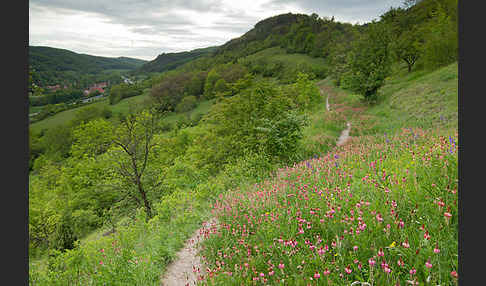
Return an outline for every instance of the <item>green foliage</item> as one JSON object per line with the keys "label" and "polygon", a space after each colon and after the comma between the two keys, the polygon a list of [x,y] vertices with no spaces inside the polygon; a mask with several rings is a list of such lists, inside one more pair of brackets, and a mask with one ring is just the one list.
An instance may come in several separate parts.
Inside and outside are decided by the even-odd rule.
{"label": "green foliage", "polygon": [[391,63],[390,59],[389,42],[389,35],[385,25],[375,22],[370,24],[366,33],[362,38],[357,41],[353,47],[350,60],[350,69],[346,79],[346,86],[352,90],[364,96],[366,100],[374,101],[378,89],[383,85],[385,79],[390,72]]}
{"label": "green foliage", "polygon": [[413,66],[422,54],[421,43],[424,41],[420,39],[420,33],[413,31],[404,31],[396,41],[391,44],[391,48],[398,59],[403,61],[407,64],[408,68],[408,72],[411,72]]}
{"label": "green foliage", "polygon": [[77,110],[75,114],[73,119],[69,122],[73,125],[77,125],[89,122],[90,121],[98,118],[103,117],[103,109],[97,106],[93,105],[82,108],[78,110]]}
{"label": "green foliage", "polygon": [[216,83],[220,78],[220,76],[218,72],[214,69],[212,69],[208,74],[205,82],[204,89],[204,98],[207,99],[212,99],[214,96],[214,87]]}
{"label": "green foliage", "polygon": [[[70,83],[77,86],[80,89],[89,84],[98,81],[110,80],[110,76],[103,74],[103,70],[116,69],[131,70],[140,66],[147,61],[136,59],[126,58],[122,57],[118,58],[111,58],[87,55],[83,54],[78,54],[68,50],[48,47],[36,46],[29,46],[29,61],[31,68],[36,71],[32,75],[32,81],[39,86],[43,86]],[[119,80],[119,75],[115,75]]]}
{"label": "green foliage", "polygon": [[[122,186],[127,195],[138,204],[139,207],[144,207],[148,220],[153,216],[152,209],[152,201],[150,197],[149,191],[155,191],[152,186],[158,183],[157,177],[152,177],[146,176],[146,172],[150,172],[151,164],[152,166],[151,158],[155,144],[153,139],[158,127],[156,123],[157,118],[153,112],[143,111],[138,114],[129,114],[116,129],[113,139],[113,143],[116,147],[110,154],[114,161],[115,169],[121,179]],[[147,179],[150,186],[146,187]]]}
{"label": "green foliage", "polygon": [[241,64],[247,67],[249,71],[256,74],[260,74],[265,77],[273,77],[278,79],[282,83],[294,83],[297,79],[297,74],[300,72],[314,75],[315,77],[322,78],[327,75],[327,64],[325,60],[321,58],[312,58],[309,56],[302,54],[289,54],[283,49],[279,47],[272,47],[259,52],[239,60]]}
{"label": "green foliage", "polygon": [[214,87],[213,92],[217,94],[219,93],[223,93],[229,90],[229,88],[224,78],[220,78],[214,85]]}
{"label": "green foliage", "polygon": [[96,119],[81,124],[73,129],[72,134],[73,142],[71,148],[71,155],[76,158],[80,158],[84,156],[94,157],[107,151],[111,144],[113,138],[112,136],[114,128],[111,122],[101,119]]}
{"label": "green foliage", "polygon": [[42,141],[43,149],[46,155],[55,160],[60,160],[64,158],[68,157],[72,142],[71,128],[66,125],[61,126],[57,126],[46,131],[45,135],[41,139]]}
{"label": "green foliage", "polygon": [[194,96],[187,96],[183,98],[180,103],[176,106],[175,111],[180,113],[181,112],[186,112],[194,109],[197,105],[197,98]]}
{"label": "green foliage", "polygon": [[201,57],[208,56],[212,54],[218,47],[207,47],[209,48],[197,49],[188,52],[170,53],[163,53],[156,57],[158,58],[144,64],[140,67],[140,71],[147,72],[162,72],[175,69],[175,68],[184,64],[195,60]]}
{"label": "green foliage", "polygon": [[156,104],[157,109],[160,111],[175,111],[176,107],[185,96],[200,96],[202,80],[205,74],[199,71],[189,72],[179,72],[181,71],[168,74],[155,81],[154,85],[149,94]]}
{"label": "green foliage", "polygon": [[442,5],[438,5],[437,10],[433,14],[433,18],[425,29],[426,29],[426,39],[424,47],[424,56],[423,60],[425,68],[432,70],[454,62],[458,59],[458,35],[456,15],[457,11],[457,1],[451,1],[456,2],[456,6],[450,5],[453,7],[452,11],[447,12],[445,7]]}
{"label": "green foliage", "polygon": [[109,91],[109,101],[110,105],[116,104],[120,101],[125,98],[141,95],[143,93],[143,89],[141,84],[135,84],[119,83],[121,84],[111,86],[110,90]]}

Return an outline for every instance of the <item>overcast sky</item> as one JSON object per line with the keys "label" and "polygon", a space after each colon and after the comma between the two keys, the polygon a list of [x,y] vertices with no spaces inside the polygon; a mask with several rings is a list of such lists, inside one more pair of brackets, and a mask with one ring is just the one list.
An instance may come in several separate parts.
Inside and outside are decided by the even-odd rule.
{"label": "overcast sky", "polygon": [[334,16],[337,21],[362,24],[377,18],[391,7],[399,7],[404,0],[137,0],[29,0],[29,44],[35,46],[47,46],[66,49],[79,53],[110,57],[123,56],[151,60],[163,52],[178,52],[222,44],[247,32],[259,21],[272,16],[289,12],[310,14],[317,13],[321,18]]}

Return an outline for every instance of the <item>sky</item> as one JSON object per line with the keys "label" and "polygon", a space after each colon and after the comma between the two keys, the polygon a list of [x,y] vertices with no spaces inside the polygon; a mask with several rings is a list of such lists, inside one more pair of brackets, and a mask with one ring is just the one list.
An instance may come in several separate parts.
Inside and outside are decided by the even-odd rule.
{"label": "sky", "polygon": [[269,17],[290,12],[309,14],[315,13],[322,17],[334,17],[336,21],[362,24],[376,19],[391,7],[400,7],[404,0],[226,0],[29,0],[29,46],[46,46],[70,50],[79,53],[108,57],[117,57],[121,56],[152,60],[162,53],[189,51],[194,49],[220,45],[249,31],[259,21]]}

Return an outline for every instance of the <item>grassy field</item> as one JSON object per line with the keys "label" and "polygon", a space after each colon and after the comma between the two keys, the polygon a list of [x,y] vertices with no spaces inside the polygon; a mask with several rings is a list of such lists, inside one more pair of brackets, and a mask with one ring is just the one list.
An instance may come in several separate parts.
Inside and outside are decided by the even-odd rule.
{"label": "grassy field", "polygon": [[167,116],[163,118],[163,122],[170,123],[175,123],[180,120],[186,118],[193,120],[196,116],[202,115],[208,113],[211,107],[214,103],[216,99],[212,99],[212,100],[201,101],[197,106],[196,108],[190,111],[185,112],[181,113],[177,113],[173,112],[168,114]]}
{"label": "grassy field", "polygon": [[239,60],[239,62],[245,65],[249,65],[254,72],[277,78],[282,83],[292,83],[296,78],[298,71],[303,71],[307,73],[312,73],[321,78],[325,76],[327,62],[322,58],[314,58],[304,54],[287,54],[285,50],[279,47],[272,47],[248,56]]}
{"label": "grassy field", "polygon": [[326,61],[322,58],[314,58],[309,56],[305,54],[287,54],[285,50],[279,47],[272,47],[253,54],[246,57],[244,60],[252,60],[265,59],[271,62],[280,61],[289,66],[296,66],[300,64],[308,64],[312,66],[319,67],[326,64]]}
{"label": "grassy field", "polygon": [[99,109],[107,108],[113,112],[113,115],[122,114],[126,114],[129,110],[129,109],[141,104],[147,99],[149,98],[149,91],[147,90],[141,95],[124,99],[114,105],[110,105],[107,98],[78,108],[71,109],[64,111],[42,120],[31,124],[30,127],[35,133],[39,132],[43,129],[48,129],[60,125],[65,124],[74,118],[76,113],[83,108],[94,107],[101,108]]}

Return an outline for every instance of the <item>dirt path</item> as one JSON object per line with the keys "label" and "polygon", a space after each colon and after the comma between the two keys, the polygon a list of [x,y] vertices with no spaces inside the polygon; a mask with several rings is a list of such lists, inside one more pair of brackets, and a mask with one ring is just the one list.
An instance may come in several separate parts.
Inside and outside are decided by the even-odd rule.
{"label": "dirt path", "polygon": [[216,225],[216,219],[212,219],[208,222],[204,222],[202,227],[195,232],[186,242],[183,248],[178,252],[176,260],[171,264],[169,266],[166,273],[162,278],[161,283],[162,286],[177,286],[196,285],[199,276],[204,275],[204,269],[202,265],[201,260],[198,254],[199,250],[198,244],[207,236],[212,228]]}
{"label": "dirt path", "polygon": [[338,137],[337,146],[339,146],[344,145],[349,138],[350,138],[349,134],[351,127],[351,125],[348,121],[347,124],[347,128],[344,130],[342,132],[339,138]]}
{"label": "dirt path", "polygon": [[[162,278],[162,286],[182,286],[197,285],[198,277],[204,274],[204,268],[198,255],[199,249],[198,244],[207,236],[209,232],[217,223],[214,218],[207,222],[203,223],[203,226],[194,233],[192,237],[187,240],[183,248],[178,252],[176,260],[171,264],[169,266],[166,273]],[[343,130],[337,142],[337,146],[343,145],[350,137],[349,135],[351,127],[351,123],[347,122],[347,128]],[[329,96],[329,92],[326,97],[326,109],[330,112]],[[319,89],[322,96],[325,92],[320,86]]]}
{"label": "dirt path", "polygon": [[[338,140],[336,145],[339,146],[344,145],[350,137],[349,133],[350,133],[351,126],[350,121],[346,123],[347,128],[343,130]],[[332,91],[329,87],[326,87],[322,86],[322,81],[317,83],[322,96],[324,96],[325,93],[326,95],[326,107],[327,111],[331,111],[330,110],[329,98]]]}

